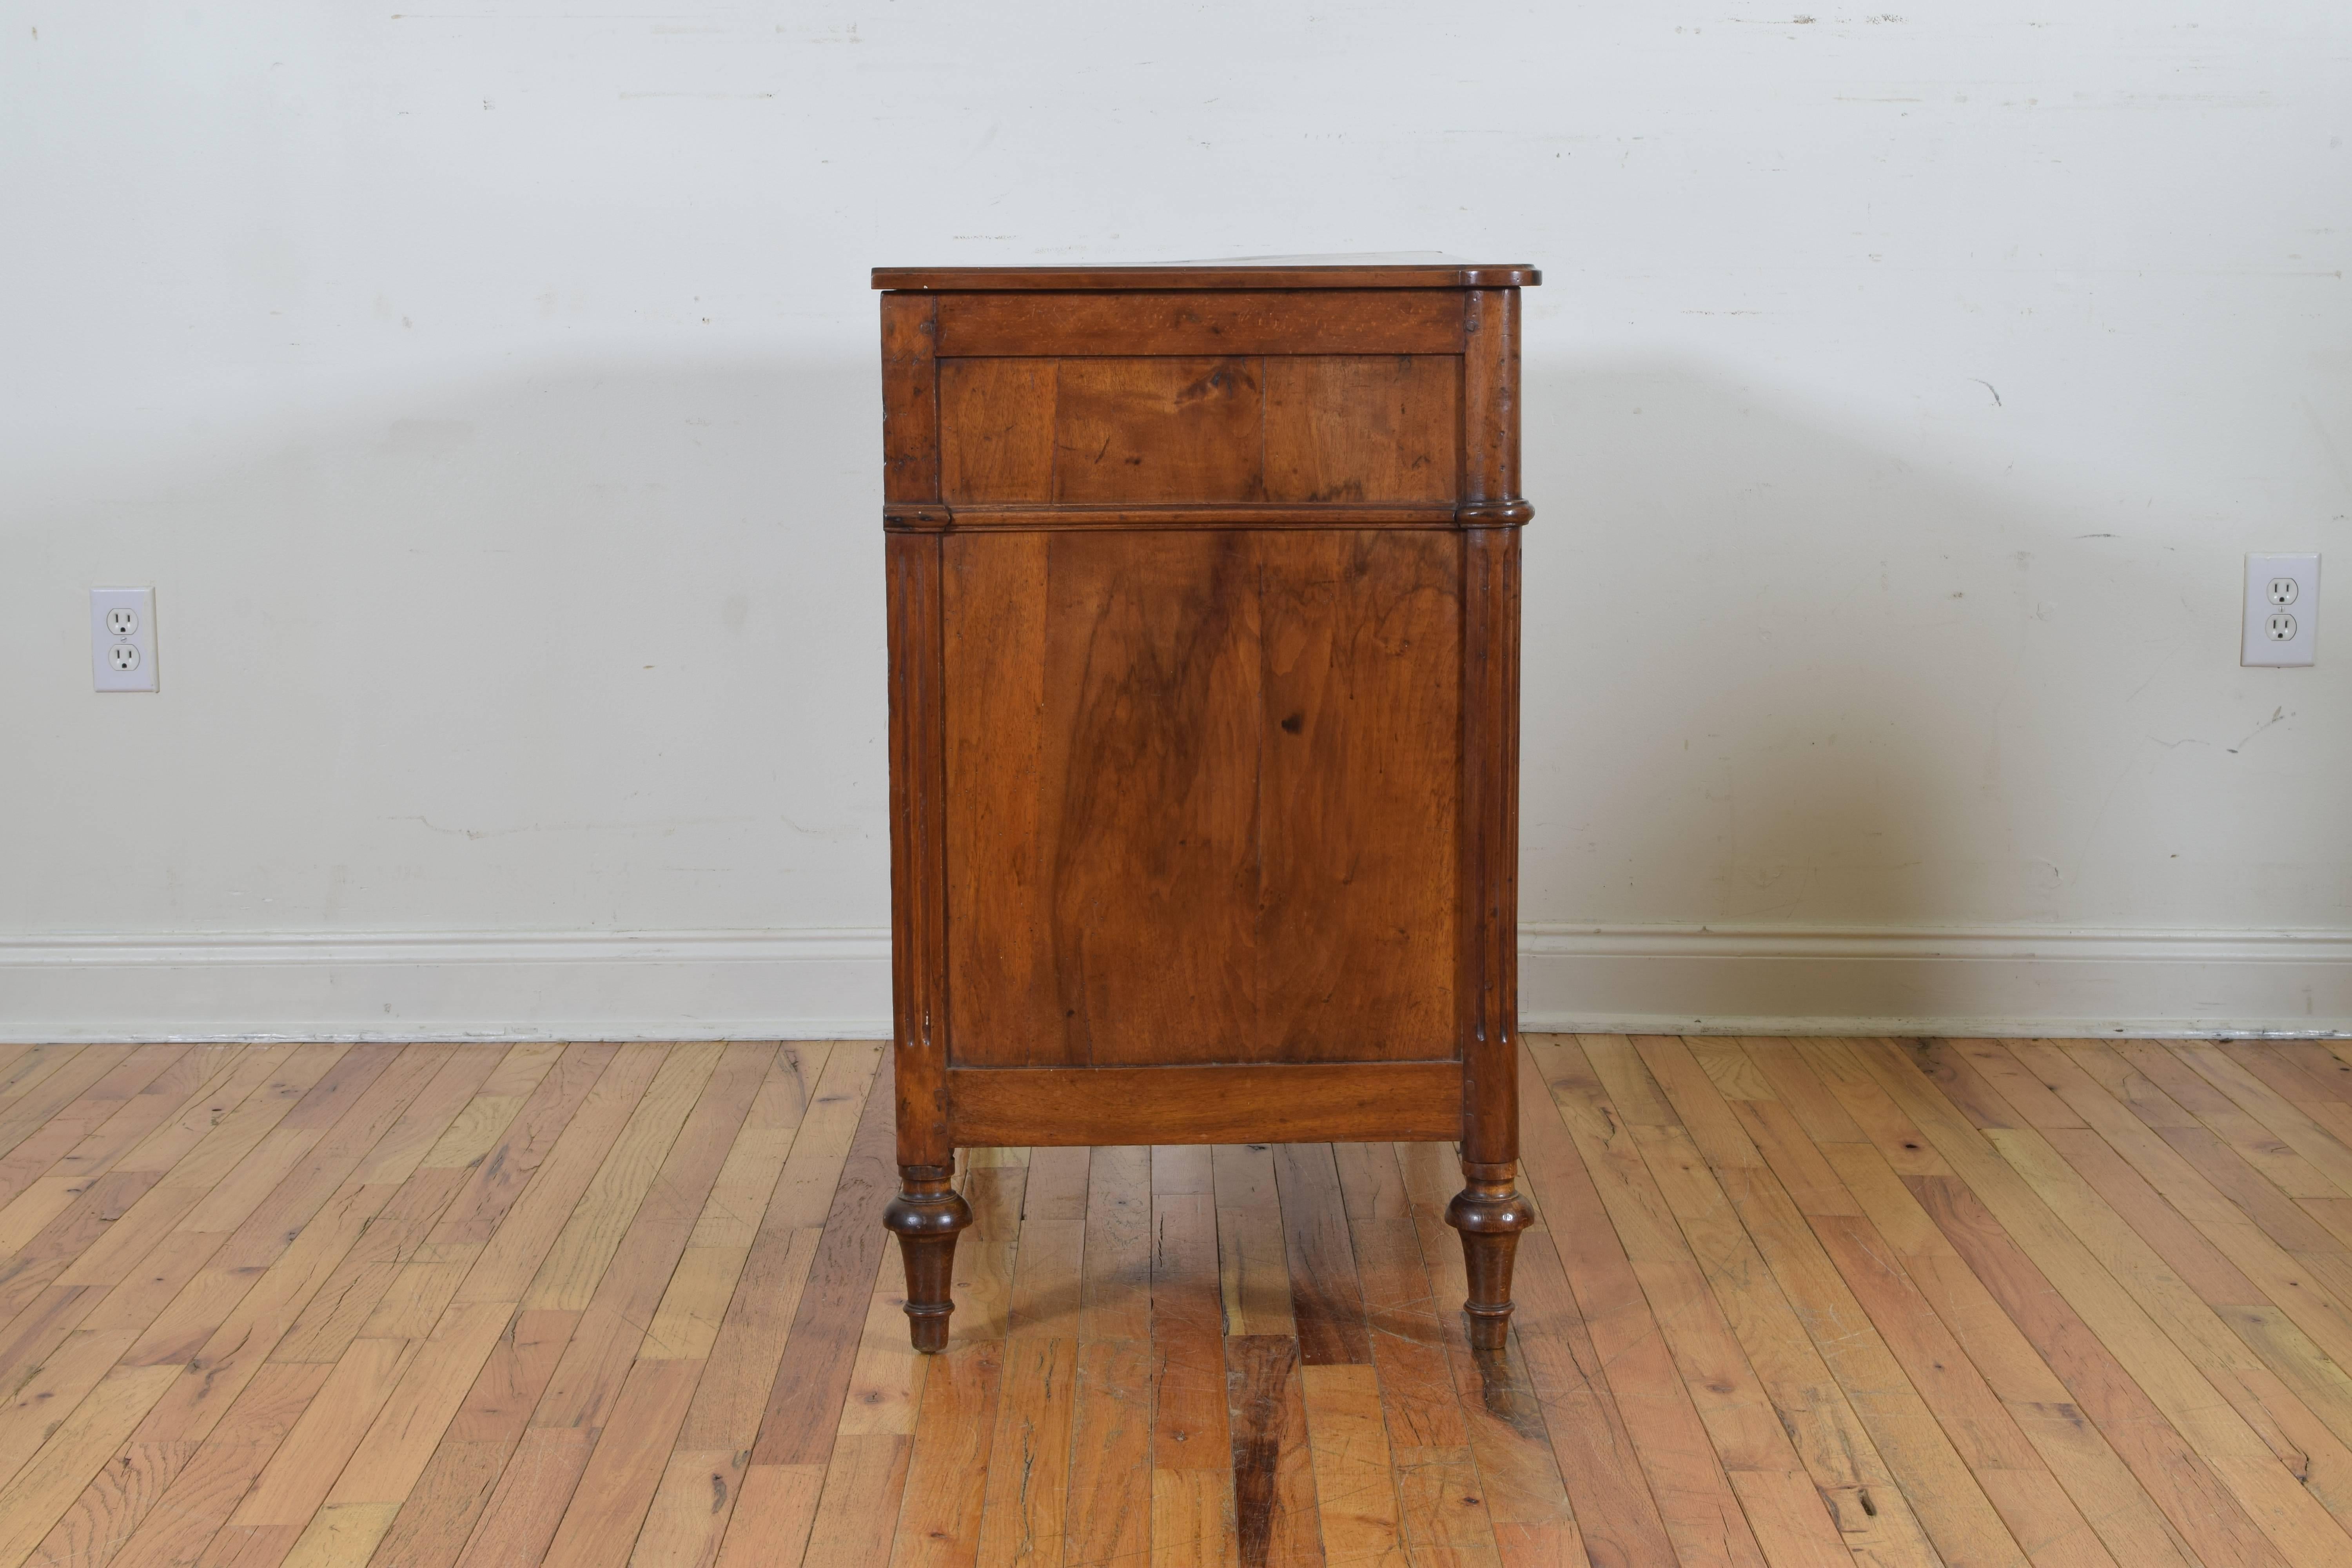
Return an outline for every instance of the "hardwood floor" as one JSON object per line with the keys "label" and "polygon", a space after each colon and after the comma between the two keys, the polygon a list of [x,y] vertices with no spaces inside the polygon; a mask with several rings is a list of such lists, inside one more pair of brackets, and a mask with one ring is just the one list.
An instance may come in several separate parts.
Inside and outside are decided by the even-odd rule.
{"label": "hardwood floor", "polygon": [[877,1044],[0,1047],[0,1563],[160,1568],[974,1564],[1760,1564],[2342,1565],[2352,1549],[2352,1046],[2303,1043],[1550,1037],[1525,1042],[1525,1179],[1541,1216],[1522,1242],[1511,1347],[1479,1355],[1462,1336],[1460,1249],[1441,1216],[1459,1178],[1441,1144],[979,1151],[961,1174],[977,1220],[960,1246],[950,1352],[911,1353],[878,1215],[895,1180]]}

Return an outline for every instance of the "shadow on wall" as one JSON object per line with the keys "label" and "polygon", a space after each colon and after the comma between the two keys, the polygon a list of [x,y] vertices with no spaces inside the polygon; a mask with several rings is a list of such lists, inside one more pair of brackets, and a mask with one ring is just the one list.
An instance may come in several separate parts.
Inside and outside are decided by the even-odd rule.
{"label": "shadow on wall", "polygon": [[[2346,892],[2321,875],[2298,918],[2258,912],[2242,868],[2274,813],[2314,826],[2338,822],[2304,784],[2280,790],[2280,741],[2268,726],[2280,687],[2241,683],[2233,546],[2184,563],[2179,539],[1956,475],[1950,455],[1964,444],[1927,432],[1909,453],[1856,437],[1688,363],[1529,364],[1526,487],[1538,511],[1527,542],[1522,919],[1560,931],[1561,963],[1528,985],[1567,1014],[1760,1012],[1772,1016],[1953,1016],[2018,1006],[2014,975],[1963,964],[1821,970],[1764,959],[1710,993],[1737,965],[1633,967],[1580,929],[1645,926],[1854,931],[2070,926],[2195,928],[2344,924]],[[2319,862],[2343,865],[2347,848],[2340,824]]]}
{"label": "shadow on wall", "polygon": [[[0,789],[10,820],[43,826],[14,845],[0,900],[0,931],[763,929],[885,924],[878,396],[873,365],[846,360],[565,364],[504,380],[428,386],[234,431],[149,445],[10,486],[0,532],[8,708],[33,739]],[[99,698],[89,689],[85,589],[118,582],[157,585],[162,699]]]}

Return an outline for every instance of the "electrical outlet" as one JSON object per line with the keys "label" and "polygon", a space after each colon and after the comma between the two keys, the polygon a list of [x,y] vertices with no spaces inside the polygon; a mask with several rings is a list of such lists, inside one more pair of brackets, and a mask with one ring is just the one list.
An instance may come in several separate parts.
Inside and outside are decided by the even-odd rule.
{"label": "electrical outlet", "polygon": [[2242,666],[2307,667],[2315,662],[2315,620],[2318,605],[2319,559],[2318,553],[2258,553],[2246,556]]}
{"label": "electrical outlet", "polygon": [[157,691],[157,680],[152,588],[91,589],[90,603],[94,688],[100,691]]}

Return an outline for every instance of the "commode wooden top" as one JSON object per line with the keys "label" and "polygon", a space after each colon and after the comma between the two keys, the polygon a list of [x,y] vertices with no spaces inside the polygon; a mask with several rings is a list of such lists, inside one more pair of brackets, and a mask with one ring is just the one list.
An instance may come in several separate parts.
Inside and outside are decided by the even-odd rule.
{"label": "commode wooden top", "polygon": [[1255,258],[1131,266],[874,268],[871,285],[877,289],[920,291],[1079,291],[1182,289],[1479,289],[1533,287],[1541,282],[1539,270],[1525,264],[1475,264],[1433,252],[1387,256]]}

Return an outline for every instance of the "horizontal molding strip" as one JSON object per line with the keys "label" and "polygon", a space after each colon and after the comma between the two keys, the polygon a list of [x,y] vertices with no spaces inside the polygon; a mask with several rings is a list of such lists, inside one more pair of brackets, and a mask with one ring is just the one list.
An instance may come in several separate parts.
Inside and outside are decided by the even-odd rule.
{"label": "horizontal molding strip", "polygon": [[[0,1039],[278,1039],[877,1037],[889,1032],[888,932],[880,927],[761,931],[0,935]],[[2352,931],[2170,931],[2003,927],[1948,929],[1540,924],[1521,927],[1521,1024],[1525,1029],[1671,1033],[2352,1035]]]}
{"label": "horizontal molding strip", "polygon": [[886,529],[903,531],[1045,531],[1072,530],[1232,529],[1445,529],[1519,526],[1533,519],[1532,505],[1520,498],[1475,501],[1360,502],[1212,502],[1110,504],[886,502],[882,512]]}

